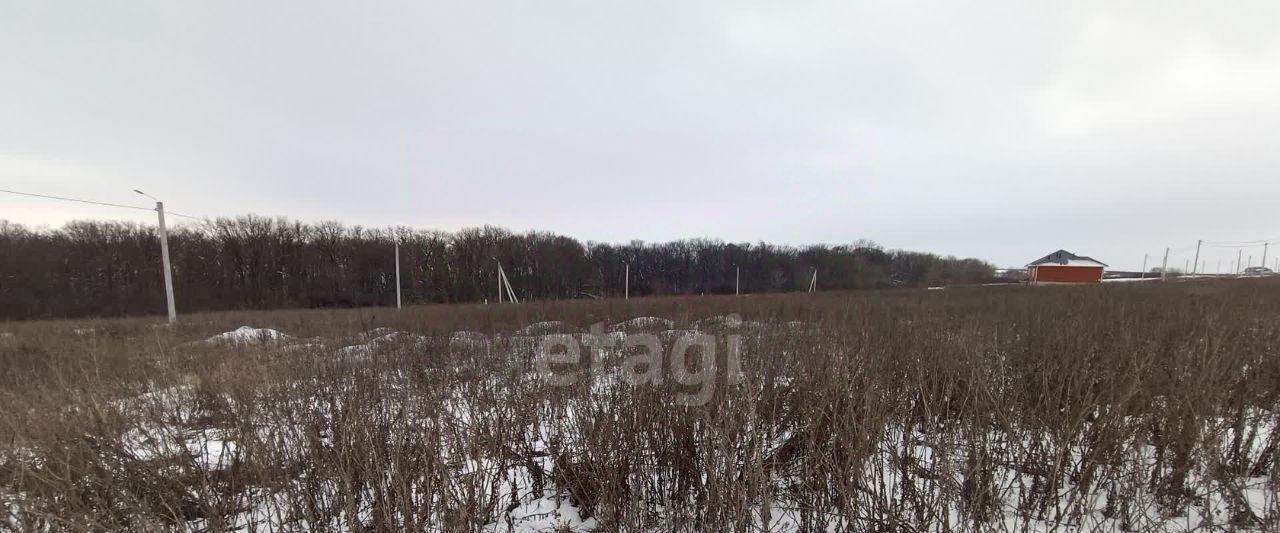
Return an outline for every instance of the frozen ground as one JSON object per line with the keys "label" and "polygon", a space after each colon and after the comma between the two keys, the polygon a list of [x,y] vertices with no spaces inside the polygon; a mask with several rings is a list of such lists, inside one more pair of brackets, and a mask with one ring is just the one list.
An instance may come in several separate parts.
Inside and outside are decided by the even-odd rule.
{"label": "frozen ground", "polygon": [[[1143,479],[1119,477],[1091,481],[1095,489],[1081,493],[1078,466],[1095,450],[1094,443],[1080,442],[1056,451],[1060,471],[1047,473],[1027,465],[999,462],[998,457],[1036,448],[1038,439],[997,430],[969,441],[987,443],[1005,452],[984,455],[965,448],[954,432],[931,432],[906,421],[887,425],[870,439],[872,452],[861,471],[848,473],[869,507],[879,509],[877,516],[842,515],[838,509],[813,510],[796,490],[804,474],[781,466],[769,473],[775,494],[742,522],[753,531],[864,531],[891,524],[934,523],[930,530],[1083,531],[1274,531],[1278,524],[1276,487],[1271,476],[1224,478],[1201,465],[1186,473],[1189,504],[1174,509],[1161,504],[1159,492]],[[231,472],[252,458],[250,450],[262,449],[304,462],[343,446],[334,430],[315,424],[347,416],[342,398],[358,385],[354,381],[301,389],[306,391],[331,390],[333,395],[290,396],[286,387],[280,395],[256,398],[260,405],[244,404],[245,398],[204,398],[197,385],[159,386],[108,405],[131,422],[120,438],[122,457],[212,479]],[[604,530],[600,521],[578,505],[571,490],[556,483],[559,465],[552,457],[587,437],[565,422],[582,416],[615,417],[607,402],[628,387],[611,366],[598,370],[586,391],[564,403],[532,406],[535,417],[504,428],[527,435],[521,462],[452,443],[438,447],[441,475],[470,480],[484,478],[492,493],[468,496],[497,504],[494,517],[476,528],[487,533]],[[455,353],[486,354],[508,350],[510,359],[526,358],[542,336],[578,331],[560,322],[540,322],[503,335],[459,331],[440,339],[382,328],[353,338],[299,339],[276,330],[246,326],[207,338],[201,345],[268,351],[305,349],[335,360],[356,361],[443,346]],[[445,394],[426,403],[408,393],[381,398],[377,409],[394,411],[411,439],[414,429],[460,436],[488,432],[496,405],[522,400],[517,390],[501,390],[504,383],[526,386],[540,379],[535,372],[509,382],[483,377],[443,388]],[[376,508],[356,506],[324,524],[308,523],[282,511],[282,500],[310,492],[303,476],[293,488],[248,485],[237,488],[238,508],[223,520],[197,519],[184,525],[196,532],[219,525],[242,531],[360,530],[375,523]],[[670,338],[707,330],[753,331],[766,326],[729,315],[700,320],[688,329],[678,329],[672,320],[643,316],[612,325],[611,339],[622,342],[629,333],[656,331]],[[1276,413],[1254,409],[1245,414],[1247,421],[1217,420],[1206,438],[1236,440],[1238,428],[1247,426],[1250,440],[1275,435]],[[1159,468],[1158,450],[1148,443],[1134,440],[1112,444],[1127,450],[1121,472],[1144,472]],[[637,501],[657,530],[697,530],[668,509],[669,501]],[[993,497],[985,523],[974,525],[972,513],[954,493],[972,490],[971,483],[987,484]],[[898,505],[904,489],[955,500],[937,507],[943,512],[922,519],[917,510]],[[781,455],[801,427],[774,432],[747,427],[748,438],[764,440],[766,456]],[[748,470],[751,457],[739,456],[731,441],[715,460],[727,467]],[[405,376],[391,373],[374,377],[385,391],[409,391]],[[306,413],[297,417],[260,415],[249,423],[216,419],[217,414],[217,413]],[[1072,478],[1053,485],[1054,494],[1045,494],[1046,475]],[[36,451],[10,452],[7,462],[40,456]],[[975,457],[986,457],[979,478],[957,472],[973,472]],[[771,384],[750,385],[787,387],[793,378],[783,376]],[[1125,494],[1124,510],[1116,508],[1116,494]],[[637,486],[662,481],[633,479]]]}

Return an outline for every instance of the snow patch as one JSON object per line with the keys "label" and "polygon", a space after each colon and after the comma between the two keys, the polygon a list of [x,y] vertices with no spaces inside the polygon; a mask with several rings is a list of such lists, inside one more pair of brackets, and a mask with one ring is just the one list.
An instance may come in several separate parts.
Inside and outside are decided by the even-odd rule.
{"label": "snow patch", "polygon": [[449,345],[450,349],[456,351],[480,349],[487,348],[491,343],[490,338],[485,334],[473,331],[457,331],[452,334],[449,341]]}
{"label": "snow patch", "polygon": [[389,328],[379,328],[370,333],[378,332],[383,334],[372,339],[367,342],[348,346],[338,349],[336,353],[341,356],[365,356],[390,350],[397,347],[405,347],[417,350],[427,347],[430,342],[428,338],[420,335],[404,332],[390,330]]}
{"label": "snow patch", "polygon": [[696,322],[696,327],[700,329],[715,328],[728,329],[758,328],[762,326],[759,322],[743,320],[740,315],[733,314],[710,317]]}
{"label": "snow patch", "polygon": [[203,342],[207,344],[221,346],[261,346],[278,345],[293,340],[293,337],[276,330],[265,328],[256,328],[249,326],[243,326],[233,331],[227,332],[210,337]]}
{"label": "snow patch", "polygon": [[486,533],[524,533],[547,532],[582,532],[593,531],[600,526],[594,518],[582,519],[579,510],[570,503],[567,497],[561,496],[557,506],[557,498],[545,497],[521,504],[506,515],[507,522],[488,525],[482,530]]}
{"label": "snow patch", "polygon": [[617,330],[641,330],[670,329],[674,327],[674,323],[672,320],[658,317],[647,316],[645,317],[638,317],[615,324],[612,329]]}
{"label": "snow patch", "polygon": [[517,334],[522,335],[539,335],[557,333],[565,333],[575,329],[560,321],[543,321],[528,325],[518,330]]}

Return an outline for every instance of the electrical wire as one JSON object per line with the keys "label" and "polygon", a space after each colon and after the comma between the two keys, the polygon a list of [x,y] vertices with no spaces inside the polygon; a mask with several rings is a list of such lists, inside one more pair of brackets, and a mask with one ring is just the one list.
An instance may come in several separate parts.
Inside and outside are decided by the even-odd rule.
{"label": "electrical wire", "polygon": [[1269,239],[1253,241],[1226,242],[1212,241],[1206,241],[1203,243],[1207,246],[1226,248],[1247,247],[1252,247],[1261,246],[1265,244],[1271,244],[1280,243],[1280,238],[1273,239]]}
{"label": "electrical wire", "polygon": [[1205,248],[1230,249],[1243,249],[1260,247],[1266,245],[1275,244],[1280,243],[1280,241],[1273,241],[1269,242],[1261,242],[1252,244],[1238,245],[1227,245],[1205,244]]}
{"label": "electrical wire", "polygon": [[135,209],[139,210],[154,211],[154,208],[117,204],[78,199],[39,194],[0,189],[0,192],[18,195],[42,198],[59,200],[75,202],[98,205],[121,208]]}
{"label": "electrical wire", "polygon": [[[156,209],[152,208],[137,206],[87,200],[24,192],[2,189],[0,189],[0,193],[5,193],[24,196],[65,201],[120,208],[150,211],[155,211]],[[204,222],[206,220],[202,218],[188,215],[166,210],[165,213],[176,216]]]}
{"label": "electrical wire", "polygon": [[207,222],[208,220],[206,218],[193,216],[167,210],[164,213],[168,214],[202,222]]}

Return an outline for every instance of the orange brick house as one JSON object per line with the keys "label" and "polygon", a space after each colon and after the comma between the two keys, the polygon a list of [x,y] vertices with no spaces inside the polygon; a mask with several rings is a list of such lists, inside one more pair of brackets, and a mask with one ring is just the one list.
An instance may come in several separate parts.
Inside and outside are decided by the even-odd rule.
{"label": "orange brick house", "polygon": [[1029,283],[1100,283],[1105,269],[1108,265],[1089,257],[1076,255],[1064,250],[1059,250],[1026,265]]}

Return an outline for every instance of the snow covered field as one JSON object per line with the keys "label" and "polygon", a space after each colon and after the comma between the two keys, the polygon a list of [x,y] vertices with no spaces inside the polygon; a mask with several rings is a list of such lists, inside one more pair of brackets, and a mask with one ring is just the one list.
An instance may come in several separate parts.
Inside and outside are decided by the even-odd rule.
{"label": "snow covered field", "polygon": [[[991,302],[942,290],[925,303],[904,299],[824,308],[817,313],[741,316],[727,312],[688,320],[645,315],[600,322],[537,319],[502,329],[423,332],[385,326],[327,336],[248,325],[174,342],[153,358],[136,355],[157,342],[144,334],[117,341],[110,326],[71,336],[86,354],[118,342],[138,367],[117,377],[71,383],[41,398],[7,385],[9,439],[0,446],[0,530],[454,531],[1274,531],[1280,524],[1277,495],[1276,318],[1219,323],[1208,306],[1124,309],[1065,291],[1031,291],[998,318],[976,314]],[[705,367],[714,360],[714,394],[706,405],[680,406],[672,398],[703,385],[681,380],[668,352],[682,338],[700,334],[716,339],[718,353],[692,362]],[[581,365],[560,365],[580,378],[562,387],[537,370],[551,336],[583,339]],[[634,380],[642,337],[659,341],[663,352],[649,381]],[[728,379],[725,348],[731,335],[741,338],[743,379]],[[41,345],[18,329],[0,337],[6,355]],[[1134,333],[1133,323],[1185,321]],[[1058,298],[1055,314],[1044,311],[1043,298]]]}

